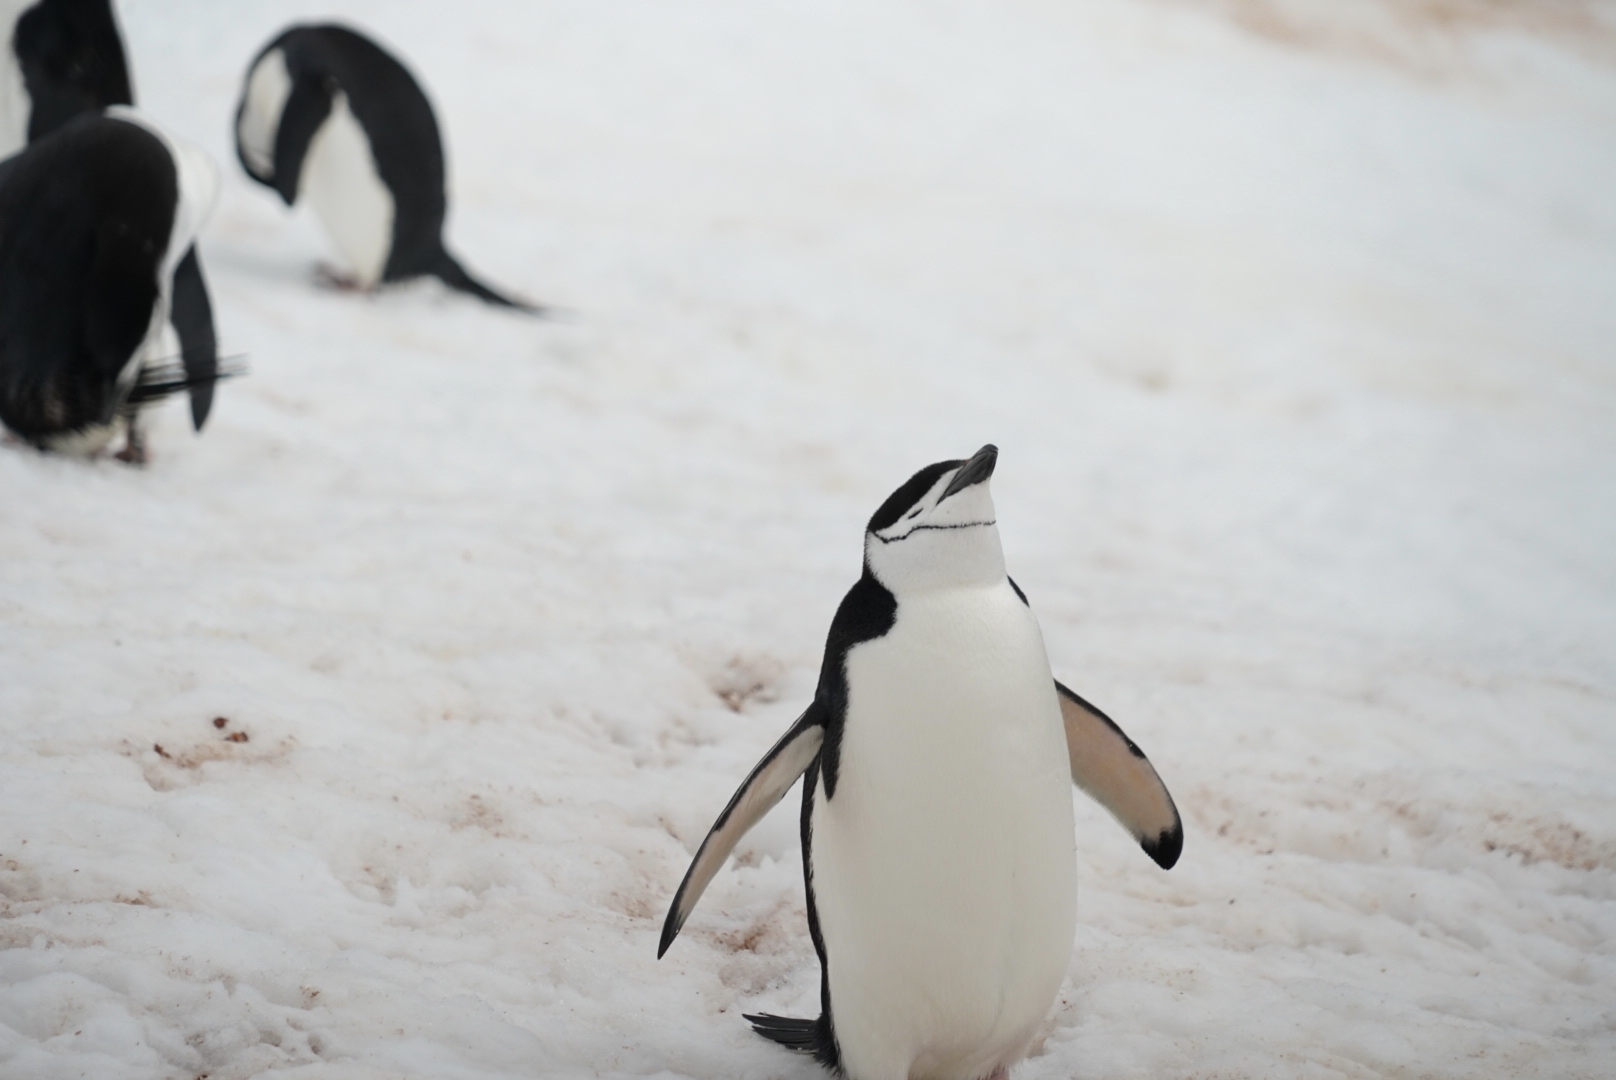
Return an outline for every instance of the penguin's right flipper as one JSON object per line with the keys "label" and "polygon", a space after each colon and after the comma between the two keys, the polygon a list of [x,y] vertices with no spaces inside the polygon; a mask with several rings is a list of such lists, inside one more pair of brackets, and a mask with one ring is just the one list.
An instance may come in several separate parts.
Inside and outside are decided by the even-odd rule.
{"label": "penguin's right flipper", "polygon": [[741,838],[778,803],[818,756],[824,740],[823,711],[817,699],[754,768],[719,816],[690,865],[667,914],[657,953],[659,959],[667,950],[704,891]]}
{"label": "penguin's right flipper", "polygon": [[216,336],[211,305],[196,248],[194,243],[174,271],[171,305],[171,320],[181,345],[182,361],[189,396],[194,429],[200,432],[209,414],[219,373]]}
{"label": "penguin's right flipper", "polygon": [[1056,680],[1055,685],[1066,734],[1073,783],[1107,809],[1140,843],[1144,851],[1165,870],[1174,866],[1183,849],[1183,826],[1172,797],[1142,750],[1105,714]]}
{"label": "penguin's right flipper", "polygon": [[474,277],[446,250],[441,250],[429,272],[450,287],[477,297],[492,305],[506,307],[534,315],[543,315],[547,311],[544,307],[511,298],[491,288]]}
{"label": "penguin's right flipper", "polygon": [[333,84],[320,77],[304,76],[296,79],[283,107],[276,132],[273,150],[274,175],[273,186],[289,207],[295,203],[306,156],[313,139],[329,116],[333,107],[335,89]]}

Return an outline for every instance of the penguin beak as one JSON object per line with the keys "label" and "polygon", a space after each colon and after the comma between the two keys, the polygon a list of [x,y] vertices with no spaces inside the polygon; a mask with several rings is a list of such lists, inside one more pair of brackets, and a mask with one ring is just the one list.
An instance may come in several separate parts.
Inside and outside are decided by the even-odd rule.
{"label": "penguin beak", "polygon": [[994,472],[998,451],[994,444],[986,444],[960,468],[938,501],[939,505],[957,493],[989,479]]}

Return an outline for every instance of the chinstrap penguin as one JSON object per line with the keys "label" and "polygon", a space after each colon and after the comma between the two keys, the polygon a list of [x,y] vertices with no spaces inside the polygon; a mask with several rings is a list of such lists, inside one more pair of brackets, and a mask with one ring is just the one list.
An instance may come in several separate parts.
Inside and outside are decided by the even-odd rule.
{"label": "chinstrap penguin", "polygon": [[359,32],[340,25],[299,25],[288,29],[262,49],[247,73],[235,125],[238,156],[249,177],[275,190],[289,207],[305,195],[345,264],[347,283],[362,289],[426,275],[494,304],[540,314],[540,308],[501,294],[471,276],[445,248],[442,234],[447,210],[445,159],[437,121],[423,89],[398,60]]}
{"label": "chinstrap penguin", "polygon": [[1174,802],[1144,754],[1108,717],[1053,679],[1037,620],[1005,569],[989,482],[998,452],[989,444],[967,461],[944,461],[921,470],[887,499],[867,524],[863,572],[832,618],[814,701],[740,786],[699,849],[668,911],[657,955],[663,955],[739,839],[805,774],[800,825],[810,933],[821,965],[821,1015],[815,1020],[748,1015],[759,1034],[802,1052],[853,1080],[1001,1080],[1026,1053],[1060,989],[1075,933],[1076,903],[1072,782],[1106,806],[1163,869],[1175,865],[1184,836]]}
{"label": "chinstrap penguin", "polygon": [[[200,431],[210,410],[219,370],[212,310],[194,241],[218,194],[218,170],[201,150],[176,140],[132,108],[113,107],[104,114],[83,115],[0,164],[0,423],[36,448],[95,455],[125,426],[128,441],[119,458],[138,463],[146,459],[137,416],[143,406],[181,390],[189,393],[193,426]],[[163,348],[165,325],[171,318],[181,347],[178,363]]]}
{"label": "chinstrap penguin", "polygon": [[5,44],[0,51],[0,157],[5,157],[60,127],[75,116],[117,104],[132,105],[133,97],[125,53],[110,0],[0,0],[0,32]]}

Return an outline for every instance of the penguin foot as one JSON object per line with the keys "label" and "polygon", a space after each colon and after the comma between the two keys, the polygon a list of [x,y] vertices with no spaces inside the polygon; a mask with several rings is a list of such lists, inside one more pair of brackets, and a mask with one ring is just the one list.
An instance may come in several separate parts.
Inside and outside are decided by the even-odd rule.
{"label": "penguin foot", "polygon": [[143,439],[132,427],[128,434],[125,446],[114,455],[116,459],[127,464],[137,466],[144,466],[149,462],[149,456]]}
{"label": "penguin foot", "polygon": [[366,292],[370,291],[353,275],[325,263],[318,263],[315,268],[315,281],[319,286],[341,292]]}

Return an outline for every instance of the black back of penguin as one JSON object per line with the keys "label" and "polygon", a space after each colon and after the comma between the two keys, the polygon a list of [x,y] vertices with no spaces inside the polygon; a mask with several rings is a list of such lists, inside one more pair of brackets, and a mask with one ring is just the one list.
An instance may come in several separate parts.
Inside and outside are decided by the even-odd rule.
{"label": "black back of penguin", "polygon": [[[442,234],[447,211],[445,158],[438,123],[423,89],[402,63],[365,35],[343,25],[294,25],[268,44],[253,61],[237,112],[237,155],[250,177],[275,190],[289,206],[297,202],[311,145],[330,117],[339,92],[364,133],[377,174],[393,200],[392,238],[380,279],[390,283],[429,274],[491,303],[532,311],[538,309],[505,296],[472,277],[445,248]],[[261,63],[279,50],[291,84],[275,118],[254,118],[268,145],[259,149],[248,146],[249,111],[266,105],[254,99],[253,77]]]}
{"label": "black back of penguin", "polygon": [[134,103],[126,58],[110,0],[41,0],[18,15],[8,46],[19,67],[28,100],[27,141],[32,142],[48,134],[81,113],[98,111],[109,105]]}
{"label": "black back of penguin", "polygon": [[[165,141],[136,122],[97,115],[80,117],[0,165],[0,421],[26,440],[40,447],[70,449],[72,440],[128,419],[134,448],[133,410],[142,403],[183,389],[191,393],[193,422],[198,429],[207,415],[218,370],[211,311],[198,259],[190,243],[176,264],[170,251],[183,192],[178,167]],[[181,340],[183,363],[146,371],[134,361],[150,336],[165,288],[172,293],[172,315]]]}
{"label": "black back of penguin", "polygon": [[0,185],[0,420],[29,441],[112,422],[125,394],[116,384],[147,333],[159,292],[158,275],[178,200],[178,177],[168,151],[154,135],[125,123],[89,117],[36,143],[14,161]]}

